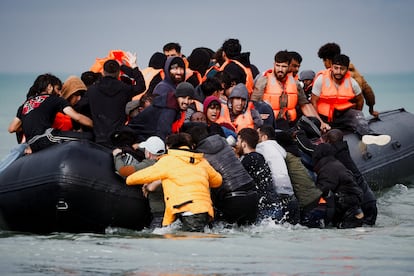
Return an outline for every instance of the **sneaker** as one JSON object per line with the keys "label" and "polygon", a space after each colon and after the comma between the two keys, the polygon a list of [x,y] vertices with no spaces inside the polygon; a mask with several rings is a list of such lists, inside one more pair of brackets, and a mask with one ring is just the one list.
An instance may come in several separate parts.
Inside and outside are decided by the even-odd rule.
{"label": "sneaker", "polygon": [[363,135],[362,138],[362,142],[367,145],[370,144],[375,144],[379,146],[383,146],[387,144],[391,141],[391,137],[388,135]]}

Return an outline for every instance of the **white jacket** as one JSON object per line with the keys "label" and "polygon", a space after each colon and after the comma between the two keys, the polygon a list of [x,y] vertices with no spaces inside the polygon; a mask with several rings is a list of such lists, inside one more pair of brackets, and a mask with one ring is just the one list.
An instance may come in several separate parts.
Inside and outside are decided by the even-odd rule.
{"label": "white jacket", "polygon": [[293,195],[294,192],[292,186],[285,160],[286,156],[286,152],[283,147],[278,144],[275,140],[267,140],[257,144],[256,149],[257,152],[263,155],[271,170],[274,185],[278,194],[284,194]]}

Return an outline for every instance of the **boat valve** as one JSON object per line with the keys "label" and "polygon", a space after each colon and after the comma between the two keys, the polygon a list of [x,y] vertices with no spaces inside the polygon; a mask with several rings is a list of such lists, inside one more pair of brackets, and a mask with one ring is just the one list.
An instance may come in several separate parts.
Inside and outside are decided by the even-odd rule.
{"label": "boat valve", "polygon": [[398,141],[396,141],[392,143],[392,146],[394,150],[398,150],[397,149],[401,148],[401,143]]}
{"label": "boat valve", "polygon": [[368,160],[372,158],[372,154],[369,152],[364,152],[362,156],[364,160]]}

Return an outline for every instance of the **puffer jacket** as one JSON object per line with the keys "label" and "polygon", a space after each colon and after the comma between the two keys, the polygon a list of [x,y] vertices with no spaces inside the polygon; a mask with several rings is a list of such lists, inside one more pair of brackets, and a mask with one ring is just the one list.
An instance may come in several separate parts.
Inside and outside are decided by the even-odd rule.
{"label": "puffer jacket", "polygon": [[133,185],[149,183],[157,180],[161,180],[164,194],[165,210],[162,226],[166,226],[174,222],[176,218],[175,214],[186,212],[191,212],[195,214],[208,212],[211,218],[214,219],[214,213],[209,188],[216,188],[220,186],[222,182],[222,176],[207,162],[202,153],[196,153],[181,148],[179,149],[169,149],[167,154],[160,158],[154,165],[138,171],[127,177],[126,181],[127,185]]}
{"label": "puffer jacket", "polygon": [[228,144],[224,138],[217,134],[207,137],[199,142],[196,148],[197,151],[204,153],[204,156],[213,167],[217,171],[222,175],[223,181],[222,186],[213,191],[215,197],[219,200],[224,198],[227,193],[237,191],[245,191],[254,190],[254,182],[235,154],[232,148]]}

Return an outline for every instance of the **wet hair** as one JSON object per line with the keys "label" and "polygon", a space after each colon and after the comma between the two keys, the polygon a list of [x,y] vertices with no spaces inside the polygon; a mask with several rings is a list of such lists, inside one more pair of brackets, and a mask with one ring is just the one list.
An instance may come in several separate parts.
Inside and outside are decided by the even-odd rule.
{"label": "wet hair", "polygon": [[276,53],[274,57],[274,61],[278,63],[286,63],[290,64],[291,58],[291,56],[287,50],[283,50]]}
{"label": "wet hair", "polygon": [[104,75],[109,76],[115,77],[117,78],[119,74],[120,70],[120,66],[118,62],[115,60],[107,60],[104,64],[103,69],[104,71]]}
{"label": "wet hair", "polygon": [[333,42],[329,43],[327,43],[320,47],[317,54],[318,54],[318,57],[324,60],[327,59],[332,60],[334,56],[340,54],[341,50],[339,45]]}
{"label": "wet hair", "polygon": [[252,128],[244,128],[240,130],[237,135],[239,136],[241,140],[245,142],[248,146],[255,149],[259,141],[259,136],[257,132],[257,131]]}
{"label": "wet hair", "polygon": [[173,42],[169,42],[171,43],[168,43],[163,46],[163,50],[164,52],[167,51],[176,50],[177,53],[181,53],[181,45],[179,43]]}
{"label": "wet hair", "polygon": [[168,147],[170,149],[178,149],[181,147],[188,147],[191,149],[193,149],[193,141],[191,135],[187,133],[183,132],[175,134],[172,134],[166,137],[165,143]]}
{"label": "wet hair", "polygon": [[241,45],[238,39],[228,39],[223,43],[222,48],[223,52],[225,53],[228,58],[232,59],[240,55],[241,51]]}
{"label": "wet hair", "polygon": [[298,52],[294,51],[290,51],[287,53],[289,53],[291,57],[291,61],[293,59],[297,61],[298,61],[299,65],[302,61],[302,57]]}
{"label": "wet hair", "polygon": [[267,135],[268,139],[271,140],[276,140],[276,136],[275,129],[270,125],[264,125],[259,128],[260,133]]}
{"label": "wet hair", "polygon": [[343,54],[341,54],[334,56],[334,58],[332,60],[332,64],[344,66],[349,67],[350,61],[349,57]]}

